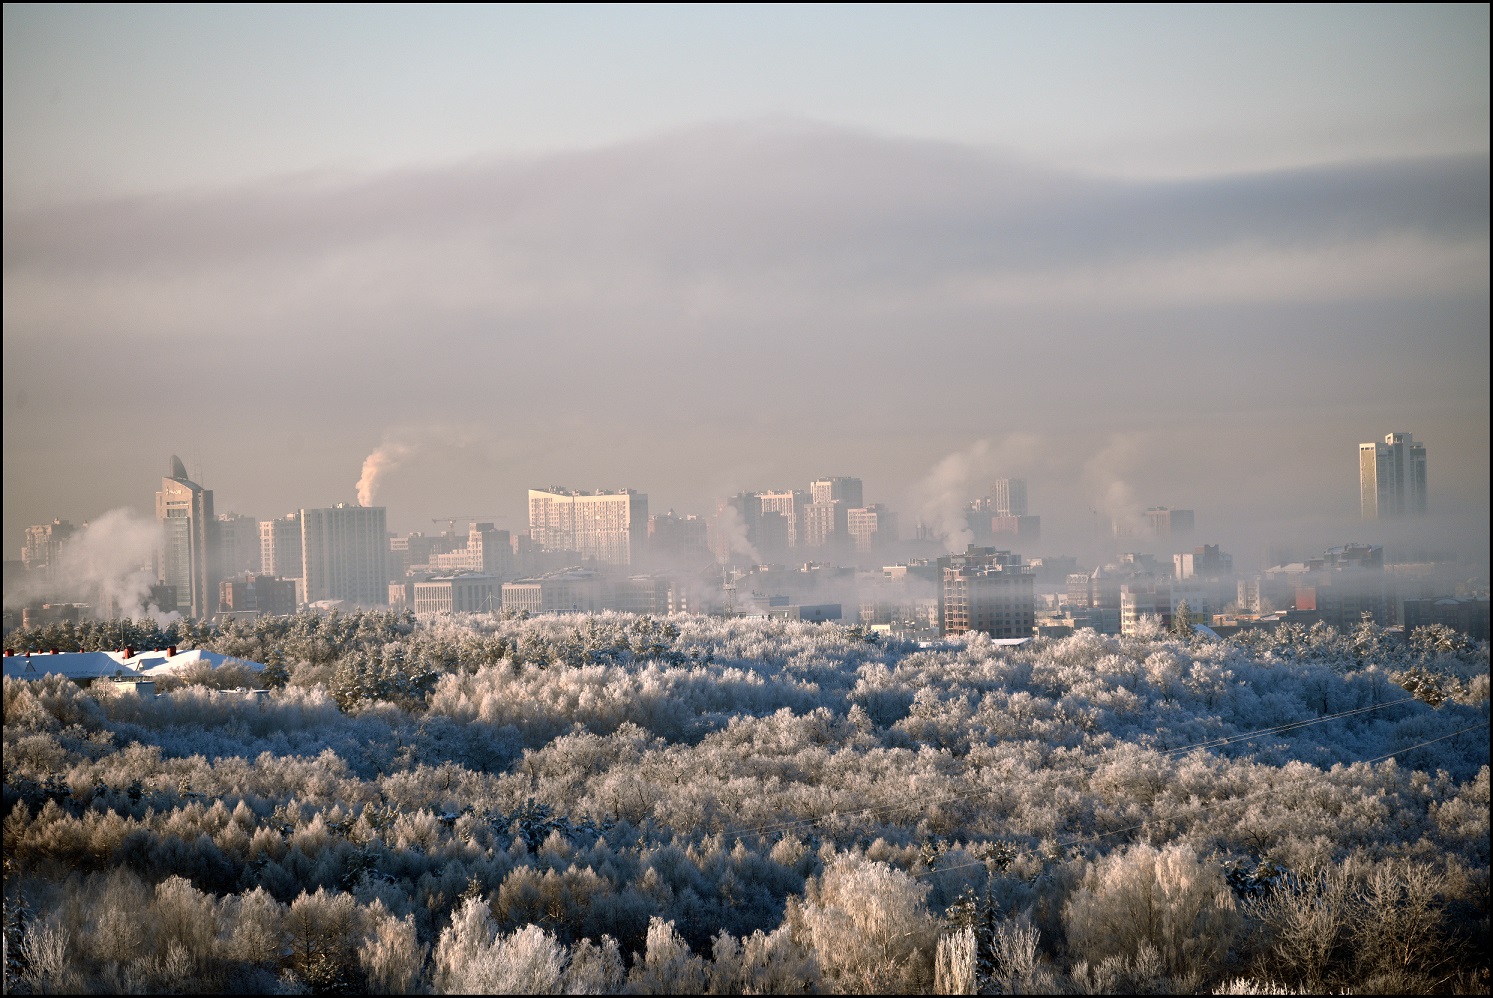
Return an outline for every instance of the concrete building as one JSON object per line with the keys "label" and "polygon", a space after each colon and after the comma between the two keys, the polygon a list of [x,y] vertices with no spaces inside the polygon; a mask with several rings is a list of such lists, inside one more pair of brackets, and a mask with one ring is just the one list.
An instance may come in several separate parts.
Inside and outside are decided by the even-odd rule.
{"label": "concrete building", "polygon": [[514,552],[509,531],[496,529],[492,523],[481,522],[470,525],[466,544],[459,548],[430,556],[428,564],[435,570],[449,573],[466,572],[495,576],[511,576],[514,568]]}
{"label": "concrete building", "polygon": [[1173,554],[1174,577],[1178,579],[1188,579],[1197,578],[1222,580],[1233,575],[1233,560],[1231,555],[1221,552],[1218,545],[1202,545],[1189,552]]}
{"label": "concrete building", "polygon": [[298,605],[296,581],[259,575],[249,579],[234,579],[222,580],[219,585],[219,615],[248,613],[253,616],[287,616],[295,613]]}
{"label": "concrete building", "polygon": [[216,574],[222,578],[258,572],[262,569],[262,557],[259,521],[249,516],[229,512],[218,514],[216,526]]}
{"label": "concrete building", "polygon": [[970,631],[981,631],[995,638],[1026,638],[1032,635],[1035,622],[1035,596],[1033,575],[1022,564],[1019,554],[971,545],[964,554],[948,556],[938,560],[942,578],[940,605],[940,632],[945,635],[961,634]]}
{"label": "concrete building", "polygon": [[650,515],[648,519],[648,536],[649,558],[651,563],[693,567],[706,564],[713,559],[709,542],[707,520],[696,516],[678,516],[671,510],[666,513]]}
{"label": "concrete building", "polygon": [[1425,445],[1414,441],[1410,433],[1391,433],[1386,435],[1382,443],[1372,442],[1359,444],[1361,514],[1364,519],[1423,514],[1427,511],[1427,466]]}
{"label": "concrete building", "polygon": [[[795,548],[803,543],[804,509],[812,501],[809,493],[797,490],[760,492],[756,494],[759,507],[759,539],[752,541],[765,556]],[[770,519],[775,513],[778,519]]]}
{"label": "concrete building", "polygon": [[807,549],[838,549],[848,544],[848,510],[840,500],[813,501],[802,508],[803,524],[800,546]]}
{"label": "concrete building", "polygon": [[418,615],[487,612],[500,608],[500,580],[492,575],[474,573],[434,578],[412,583],[414,612]]}
{"label": "concrete building", "polygon": [[1145,511],[1147,529],[1153,537],[1164,538],[1190,534],[1196,525],[1194,511],[1190,509],[1173,509],[1166,507],[1152,507]]}
{"label": "concrete building", "polygon": [[264,575],[281,578],[299,578],[302,570],[303,556],[301,524],[299,513],[293,512],[277,519],[259,521],[260,555],[259,572]]}
{"label": "concrete building", "polygon": [[75,532],[75,528],[69,521],[54,519],[51,523],[31,526],[26,529],[21,559],[26,571],[49,581],[55,580],[57,565],[61,553]]}
{"label": "concrete building", "polygon": [[537,578],[504,583],[501,588],[502,608],[524,611],[533,614],[548,613],[597,612],[606,608],[603,599],[603,579],[596,571],[575,569],[553,573]]}
{"label": "concrete building", "polygon": [[302,531],[302,578],[307,602],[343,600],[357,605],[384,606],[388,597],[386,508],[339,504],[330,508],[300,509],[299,515]]}
{"label": "concrete building", "polygon": [[1407,599],[1402,602],[1402,618],[1405,634],[1410,635],[1418,628],[1434,624],[1440,624],[1461,632],[1474,641],[1488,641],[1490,632],[1490,602],[1488,597],[1465,598],[1450,596],[1432,598]]}
{"label": "concrete building", "polygon": [[177,596],[176,610],[196,619],[205,619],[216,610],[217,595],[214,549],[215,521],[212,492],[191,481],[180,458],[172,455],[170,476],[163,478],[161,490],[156,493],[156,517],[162,527],[162,543],[159,578],[161,582],[174,588]]}
{"label": "concrete building", "polygon": [[629,490],[588,493],[553,487],[529,490],[530,537],[541,551],[573,551],[584,559],[592,559],[600,564],[624,566],[640,562],[644,554],[648,516],[646,495]]}
{"label": "concrete building", "polygon": [[1211,618],[1212,610],[1211,598],[1205,587],[1194,580],[1171,580],[1147,576],[1137,576],[1122,584],[1120,600],[1120,634],[1127,636],[1135,634],[1143,617],[1152,616],[1159,618],[1163,627],[1170,628],[1179,606],[1185,603],[1192,623],[1205,623]]}
{"label": "concrete building", "polygon": [[990,533],[999,542],[1033,542],[1040,539],[1041,527],[1041,517],[1030,515],[998,514],[990,517]]}
{"label": "concrete building", "polygon": [[666,615],[671,612],[678,601],[674,588],[668,579],[662,576],[640,575],[624,579],[610,580],[610,593],[603,593],[602,599],[606,609],[638,614]]}
{"label": "concrete building", "polygon": [[1007,517],[1024,517],[1029,515],[1026,479],[1018,478],[1004,478],[995,480],[992,484],[990,498],[991,511],[994,516]]}
{"label": "concrete building", "polygon": [[810,486],[810,498],[812,503],[819,503],[839,501],[845,509],[863,507],[863,484],[859,478],[849,477],[831,477],[813,481]]}
{"label": "concrete building", "polygon": [[847,530],[852,548],[856,554],[873,554],[884,550],[898,541],[898,535],[895,514],[883,504],[873,504],[869,506],[847,509]]}

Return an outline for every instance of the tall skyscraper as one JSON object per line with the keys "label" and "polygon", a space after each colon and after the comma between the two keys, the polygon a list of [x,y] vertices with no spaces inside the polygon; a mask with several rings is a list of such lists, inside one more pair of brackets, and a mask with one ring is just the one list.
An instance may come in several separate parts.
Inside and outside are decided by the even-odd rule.
{"label": "tall skyscraper", "polygon": [[255,518],[230,512],[217,515],[215,546],[216,572],[220,579],[256,573],[261,569],[261,541],[259,523]]}
{"label": "tall skyscraper", "polygon": [[49,581],[55,580],[57,565],[62,551],[75,532],[74,526],[67,520],[54,519],[51,523],[31,526],[26,529],[24,546],[22,552],[22,561],[28,572],[33,572]]}
{"label": "tall skyscraper", "polygon": [[306,601],[343,600],[359,605],[371,606],[384,605],[388,600],[386,508],[338,504],[329,508],[299,510],[302,535],[302,573]]}
{"label": "tall skyscraper", "polygon": [[1424,514],[1427,510],[1427,462],[1425,445],[1414,441],[1410,433],[1391,433],[1386,435],[1382,443],[1372,442],[1359,444],[1361,515],[1365,520],[1409,514]]}
{"label": "tall skyscraper", "polygon": [[824,503],[834,501],[840,501],[846,509],[863,507],[863,486],[860,478],[848,477],[834,477],[817,480],[811,483],[810,492],[813,503]]}
{"label": "tall skyscraper", "polygon": [[647,544],[647,495],[629,490],[589,493],[552,487],[529,490],[530,538],[541,551],[574,551],[601,564],[625,566],[640,562]]}
{"label": "tall skyscraper", "polygon": [[1028,515],[1027,482],[1020,478],[1003,478],[993,481],[991,495],[991,511],[995,516],[1006,517],[1023,517]]}
{"label": "tall skyscraper", "polygon": [[260,541],[260,572],[267,576],[279,578],[300,578],[303,562],[302,534],[299,514],[294,512],[274,520],[259,521]]}
{"label": "tall skyscraper", "polygon": [[[810,495],[802,491],[787,490],[757,493],[762,519],[759,526],[762,535],[755,541],[765,554],[780,554],[783,549],[795,548],[803,543],[804,509],[810,503]],[[768,518],[776,513],[782,520],[774,522]],[[778,523],[782,529],[774,529]]]}
{"label": "tall skyscraper", "polygon": [[896,517],[886,505],[873,504],[865,507],[852,508],[847,511],[847,529],[854,551],[859,554],[872,554],[897,542]]}
{"label": "tall skyscraper", "polygon": [[1195,515],[1192,509],[1173,509],[1166,507],[1150,507],[1145,512],[1147,526],[1151,535],[1159,539],[1188,534],[1195,529]]}
{"label": "tall skyscraper", "polygon": [[163,479],[161,491],[156,494],[156,516],[163,530],[160,581],[175,589],[177,601],[176,609],[193,618],[204,619],[216,610],[218,595],[217,581],[214,577],[213,541],[215,530],[212,492],[189,480],[184,464],[179,457],[172,455],[170,476]]}

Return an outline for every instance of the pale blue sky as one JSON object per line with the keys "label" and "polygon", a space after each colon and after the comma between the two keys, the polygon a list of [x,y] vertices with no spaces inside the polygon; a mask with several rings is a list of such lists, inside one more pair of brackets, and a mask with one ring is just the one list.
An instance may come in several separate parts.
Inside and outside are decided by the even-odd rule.
{"label": "pale blue sky", "polygon": [[892,136],[940,139],[1095,172],[1169,176],[1298,165],[1350,158],[1488,150],[1488,6],[1127,7],[1001,6],[374,6],[89,6],[6,4],[4,10],[5,198],[11,207],[127,192],[202,187],[303,171],[363,171],[597,146],[709,121],[778,117],[801,118]]}

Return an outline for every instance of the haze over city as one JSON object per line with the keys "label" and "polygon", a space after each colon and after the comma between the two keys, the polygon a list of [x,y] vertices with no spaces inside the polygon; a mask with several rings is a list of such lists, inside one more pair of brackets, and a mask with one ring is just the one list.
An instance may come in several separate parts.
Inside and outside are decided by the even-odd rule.
{"label": "haze over city", "polygon": [[[379,8],[5,7],[5,539],[14,550],[26,525],[149,508],[168,455],[178,452],[224,510],[262,517],[352,500],[369,455],[390,456],[373,495],[401,533],[473,511],[520,532],[527,488],[550,483],[647,491],[651,509],[709,514],[720,495],[855,474],[910,527],[1004,474],[1028,478],[1050,551],[1090,557],[1094,526],[1158,505],[1197,509],[1200,535],[1257,566],[1272,548],[1399,542],[1405,557],[1452,551],[1486,562],[1488,539],[1488,16],[1486,6],[1268,9],[1046,8]],[[1430,447],[1430,511],[1403,539],[1359,520],[1356,445],[1403,430]]]}
{"label": "haze over city", "polygon": [[8,994],[1487,994],[1490,966],[1489,5],[4,5],[3,993]]}

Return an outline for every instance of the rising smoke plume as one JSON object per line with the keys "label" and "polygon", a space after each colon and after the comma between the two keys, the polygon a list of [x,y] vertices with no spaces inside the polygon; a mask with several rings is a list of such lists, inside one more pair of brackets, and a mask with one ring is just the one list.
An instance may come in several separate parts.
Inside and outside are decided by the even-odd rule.
{"label": "rising smoke plume", "polygon": [[180,616],[174,611],[164,613],[149,603],[150,589],[156,578],[152,564],[160,541],[160,524],[125,507],[107,512],[76,531],[61,552],[50,580],[5,592],[5,607],[18,607],[38,598],[92,604],[96,610],[113,616],[135,618],[148,615],[163,624]]}
{"label": "rising smoke plume", "polygon": [[719,563],[724,564],[728,563],[733,555],[739,554],[746,557],[754,564],[760,563],[762,559],[759,553],[749,541],[746,525],[735,506],[724,505],[717,515],[715,525],[720,540],[717,545],[716,555]]}
{"label": "rising smoke plume", "polygon": [[374,504],[380,477],[386,473],[395,469],[415,451],[412,444],[392,441],[386,438],[384,442],[364,459],[361,476],[356,485],[358,504],[366,507]]}
{"label": "rising smoke plume", "polygon": [[974,538],[966,516],[966,504],[983,490],[982,481],[989,475],[991,447],[989,440],[980,440],[963,450],[948,455],[935,465],[916,489],[919,514],[922,521],[931,528],[947,551],[954,553],[964,551]]}

